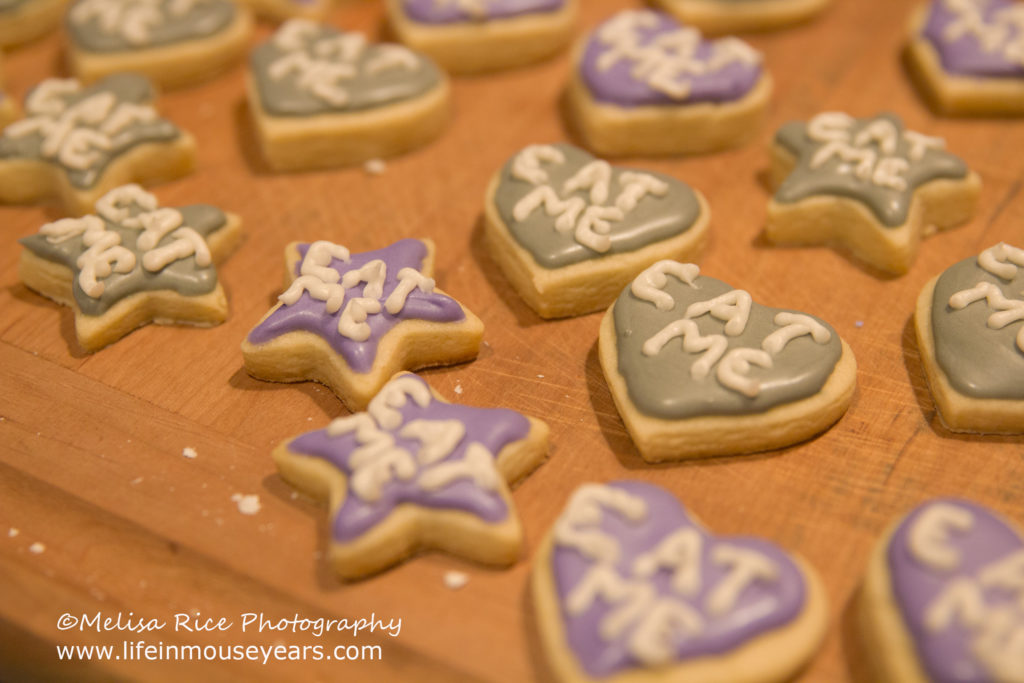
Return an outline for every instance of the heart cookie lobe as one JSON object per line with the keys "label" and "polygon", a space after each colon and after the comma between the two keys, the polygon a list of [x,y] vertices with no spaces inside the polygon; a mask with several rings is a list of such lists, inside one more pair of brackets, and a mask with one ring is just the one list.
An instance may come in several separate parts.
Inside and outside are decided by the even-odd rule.
{"label": "heart cookie lobe", "polygon": [[1019,647],[1024,634],[1024,544],[1019,529],[997,514],[973,502],[959,499],[932,499],[916,508],[888,532],[872,557],[861,596],[861,633],[876,661],[880,681],[952,683],[957,682],[1021,681],[1024,673],[1024,651]]}
{"label": "heart cookie lobe", "polygon": [[606,308],[629,281],[650,264],[667,257],[693,261],[706,243],[710,212],[704,196],[684,183],[664,174],[615,166],[569,144],[531,145],[513,156],[492,178],[485,203],[485,233],[491,254],[524,300],[544,319],[579,315]]}
{"label": "heart cookie lobe", "polygon": [[1024,249],[1000,242],[974,257],[955,264],[927,284],[919,297],[914,318],[922,361],[941,421],[951,430],[984,433],[1024,433]]}
{"label": "heart cookie lobe", "polygon": [[450,90],[447,77],[430,59],[401,45],[369,43],[363,35],[355,32],[341,32],[331,26],[303,19],[293,19],[285,23],[267,42],[257,47],[251,55],[247,88],[249,105],[265,160],[276,172],[343,166],[400,154],[422,146],[439,136],[448,121]]}
{"label": "heart cookie lobe", "polygon": [[649,462],[754,452],[791,445],[822,432],[840,418],[851,401],[855,385],[856,365],[851,349],[827,323],[803,312],[765,307],[753,301],[750,293],[701,275],[697,265],[662,260],[641,273],[621,294],[605,315],[599,337],[599,359],[616,406],[642,457]]}
{"label": "heart cookie lobe", "polygon": [[544,648],[557,679],[564,681],[620,680],[642,681],[668,680],[749,682],[783,680],[793,675],[817,651],[827,622],[827,603],[814,570],[768,541],[750,537],[717,537],[703,527],[672,494],[657,486],[637,481],[620,481],[607,484],[588,484],[578,488],[542,545],[533,574],[533,597]]}
{"label": "heart cookie lobe", "polygon": [[697,29],[679,23],[669,15],[648,10],[624,10],[601,24],[576,48],[573,73],[566,94],[567,116],[587,148],[603,156],[658,156],[707,153],[739,145],[753,135],[761,124],[772,89],[772,81],[762,64],[762,56],[748,44],[734,37],[706,41]]}

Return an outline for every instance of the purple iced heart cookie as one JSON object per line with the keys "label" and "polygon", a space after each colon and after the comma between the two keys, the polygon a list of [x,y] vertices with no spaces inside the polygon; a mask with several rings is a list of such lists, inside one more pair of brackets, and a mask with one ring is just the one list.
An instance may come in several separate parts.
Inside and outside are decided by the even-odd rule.
{"label": "purple iced heart cookie", "polygon": [[935,499],[917,507],[891,530],[876,550],[868,570],[862,596],[862,632],[870,651],[877,655],[877,676],[880,681],[955,683],[1015,682],[1024,680],[1024,542],[1018,529],[992,511],[962,499]]}
{"label": "purple iced heart cookie", "polygon": [[599,25],[582,43],[576,54],[576,68],[567,93],[568,116],[588,148],[602,155],[655,155],[700,153],[731,147],[746,140],[757,129],[771,93],[771,80],[763,68],[761,54],[737,37],[705,40],[696,28],[681,24],[669,15],[648,10],[625,10]]}
{"label": "purple iced heart cookie", "polygon": [[802,667],[819,646],[826,627],[827,609],[821,586],[810,567],[766,540],[750,537],[718,537],[704,528],[673,495],[657,486],[637,481],[582,485],[574,494],[540,550],[533,576],[534,602],[545,651],[558,680],[588,681],[629,674],[631,681],[661,680],[712,681],[768,681],[786,679]]}

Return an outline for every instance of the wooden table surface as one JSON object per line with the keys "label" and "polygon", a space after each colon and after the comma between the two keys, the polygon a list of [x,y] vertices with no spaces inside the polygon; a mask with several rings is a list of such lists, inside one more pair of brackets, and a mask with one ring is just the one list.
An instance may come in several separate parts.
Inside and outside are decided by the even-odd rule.
{"label": "wooden table surface", "polygon": [[[1023,242],[1024,124],[1010,120],[935,118],[919,100],[899,61],[909,0],[839,0],[818,22],[749,40],[764,53],[776,84],[768,125],[743,149],[706,157],[642,162],[645,166],[673,174],[703,191],[712,206],[711,244],[700,262],[703,272],[745,289],[763,304],[807,310],[829,321],[852,346],[859,364],[857,393],[847,414],[825,435],[779,452],[658,467],[643,464],[622,426],[599,368],[595,343],[601,314],[543,322],[519,300],[482,246],[481,201],[489,177],[507,158],[526,144],[563,140],[567,134],[556,106],[570,67],[566,54],[536,67],[454,82],[454,118],[440,141],[395,161],[378,177],[357,168],[288,175],[271,174],[260,160],[247,117],[241,65],[210,83],[161,96],[159,107],[200,141],[197,173],[154,189],[163,205],[210,202],[242,215],[246,240],[219,272],[232,306],[229,321],[212,329],[148,325],[101,352],[85,356],[74,342],[71,311],[28,291],[17,279],[18,239],[58,216],[47,207],[1,208],[0,313],[0,679],[101,679],[530,681],[547,679],[526,596],[534,550],[578,483],[641,478],[669,488],[717,532],[760,534],[806,557],[822,575],[832,608],[829,637],[801,681],[856,681],[862,656],[849,632],[850,606],[874,540],[889,522],[923,498],[951,494],[971,497],[1024,522],[1024,441],[1019,437],[958,436],[941,427],[923,377],[911,316],[920,287],[944,268],[1001,240]],[[513,493],[527,536],[523,559],[508,570],[486,569],[438,553],[421,555],[373,579],[347,584],[336,580],[324,560],[327,512],[291,490],[277,475],[269,451],[283,439],[321,426],[346,412],[329,390],[313,383],[282,385],[253,380],[243,371],[239,342],[280,293],[284,245],[293,240],[332,239],[362,252],[404,237],[431,237],[437,244],[437,282],[484,319],[486,344],[474,363],[423,373],[442,395],[472,405],[509,407],[547,420],[551,427],[550,459]],[[892,109],[916,130],[942,136],[984,179],[980,210],[969,224],[925,241],[914,267],[902,277],[881,277],[828,248],[774,248],[761,237],[766,205],[767,146],[777,125],[837,108],[861,116]],[[182,663],[121,661],[59,665],[54,645],[120,644],[123,640],[185,644],[381,645],[382,661]],[[402,619],[399,636],[240,631],[240,614],[263,613],[267,619],[329,617]],[[4,63],[8,90],[19,99],[40,78],[66,73],[58,35],[11,52]],[[146,632],[57,629],[61,614],[169,621],[165,628]],[[377,2],[354,0],[333,12],[333,24],[380,36],[383,14]],[[194,613],[234,623],[222,633],[174,632],[174,614]],[[589,28],[614,11],[640,2],[586,0],[581,24]],[[232,497],[257,493],[262,509],[243,516]],[[469,574],[468,586],[452,591],[442,580],[450,569]],[[262,24],[254,43],[271,31]]]}

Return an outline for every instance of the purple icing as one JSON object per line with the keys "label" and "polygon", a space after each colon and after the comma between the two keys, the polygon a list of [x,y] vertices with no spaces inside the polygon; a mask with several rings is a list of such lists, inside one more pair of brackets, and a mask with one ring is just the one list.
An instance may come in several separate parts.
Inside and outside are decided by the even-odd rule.
{"label": "purple icing", "polygon": [[[382,308],[380,313],[369,315],[366,321],[371,329],[371,336],[364,342],[358,342],[339,334],[337,327],[339,318],[344,310],[344,305],[334,314],[327,314],[324,302],[314,299],[305,291],[294,305],[281,304],[263,321],[250,332],[247,340],[253,344],[264,344],[288,332],[305,331],[314,333],[326,340],[354,371],[367,374],[372,369],[378,346],[384,335],[404,320],[422,320],[434,322],[455,322],[465,319],[461,306],[453,299],[437,292],[425,293],[417,289],[410,293],[402,310],[393,316]],[[334,259],[329,266],[342,274],[361,267],[370,261],[380,259],[386,263],[386,277],[381,302],[387,299],[398,283],[397,273],[403,268],[410,267],[420,271],[427,253],[427,246],[419,240],[404,239],[382,249],[352,255],[348,263]],[[365,282],[346,290],[346,299],[362,296]],[[309,244],[300,244],[299,255],[304,258]],[[301,258],[294,269],[297,275],[301,264]]]}
{"label": "purple icing", "polygon": [[[593,31],[587,41],[580,67],[581,78],[597,101],[628,107],[650,105],[677,105],[681,103],[712,102],[718,103],[738,100],[751,91],[761,78],[762,65],[739,62],[731,62],[711,73],[680,76],[680,82],[684,79],[690,84],[689,94],[684,100],[674,99],[667,94],[653,88],[645,82],[634,78],[632,74],[635,64],[632,60],[620,59],[610,68],[603,70],[597,67],[598,58],[610,48],[601,41],[600,31],[617,18],[613,17]],[[681,25],[669,15],[663,13],[642,11],[657,18],[656,25],[639,29],[640,46],[648,45],[655,37],[680,29]],[[714,49],[715,42],[702,39],[696,50],[696,57],[703,61],[710,57]]]}
{"label": "purple icing", "polygon": [[[460,6],[458,0],[404,0],[404,8],[407,15],[413,20],[421,23],[440,24],[473,21],[475,17]],[[527,14],[556,12],[565,5],[565,0],[482,0],[487,20],[513,17]]]}
{"label": "purple icing", "polygon": [[[931,5],[923,34],[936,49],[945,71],[961,75],[1002,78],[1019,78],[1024,76],[1024,62],[1006,58],[999,49],[986,50],[975,35],[964,33],[954,40],[948,40],[945,36],[947,28],[957,20],[957,13],[947,6],[945,0],[934,0]],[[990,0],[976,3],[986,25],[993,24],[998,13],[1019,4],[1010,0]],[[1020,30],[1010,21],[1008,37],[1011,41],[1017,38]]]}
{"label": "purple icing", "polygon": [[[414,478],[406,481],[396,479],[382,486],[380,498],[372,503],[362,500],[350,488],[342,505],[337,512],[332,525],[333,537],[341,542],[349,541],[368,531],[390,514],[399,504],[409,503],[423,507],[466,511],[490,523],[500,522],[508,516],[508,509],[499,492],[485,490],[467,479],[460,479],[434,491],[425,491],[417,487]],[[403,416],[403,425],[413,420],[459,420],[465,427],[465,434],[452,453],[439,462],[457,461],[463,458],[469,445],[475,442],[482,444],[495,458],[504,447],[527,436],[531,427],[527,418],[512,410],[475,408],[445,403],[434,399],[423,409],[410,398],[400,410]],[[352,473],[347,460],[358,445],[353,432],[332,438],[325,428],[296,437],[288,446],[292,452],[325,459],[350,477]],[[393,436],[396,445],[415,455],[421,442],[399,436],[400,427],[395,430],[385,430]],[[402,375],[426,385],[425,381],[414,375]]]}
{"label": "purple icing", "polygon": [[[750,537],[714,537],[692,519],[684,507],[672,494],[657,486],[637,481],[620,481],[607,484],[644,499],[648,506],[648,515],[635,524],[604,507],[600,529],[617,539],[620,546],[620,557],[614,568],[624,579],[632,576],[631,567],[638,556],[652,550],[671,533],[686,527],[695,528],[703,538],[700,591],[694,597],[684,598],[670,589],[670,572],[663,568],[651,580],[660,596],[671,596],[686,603],[699,612],[704,622],[704,633],[679,640],[675,657],[677,661],[729,652],[759,635],[787,624],[800,614],[804,604],[806,590],[802,574],[792,560],[776,546],[764,540]],[[587,611],[571,617],[565,607],[565,598],[595,563],[573,548],[556,544],[552,553],[552,568],[569,644],[583,668],[592,677],[603,677],[628,668],[644,666],[626,650],[626,640],[632,629],[627,629],[623,636],[606,642],[598,633],[599,623],[611,611],[611,606],[601,600],[595,601]],[[758,581],[746,587],[732,610],[724,616],[713,616],[705,610],[704,603],[710,592],[729,571],[710,560],[713,546],[724,544],[760,552],[778,567],[778,579],[772,582]]]}
{"label": "purple icing", "polygon": [[[935,683],[984,683],[994,679],[973,656],[970,649],[970,633],[956,620],[946,629],[933,632],[924,626],[924,614],[952,580],[959,578],[976,579],[982,569],[1024,548],[1024,542],[1005,521],[986,509],[968,501],[955,499],[938,499],[921,505],[908,515],[893,534],[888,549],[888,565],[894,597],[914,641],[923,668]],[[908,544],[910,530],[925,510],[938,502],[966,509],[974,517],[970,530],[950,530],[947,546],[955,548],[961,559],[956,568],[945,572],[930,568],[915,558]],[[1020,596],[1008,591],[990,587],[982,590],[986,605],[992,607],[1019,604]],[[1016,628],[1024,628],[1024,610],[1018,607]]]}

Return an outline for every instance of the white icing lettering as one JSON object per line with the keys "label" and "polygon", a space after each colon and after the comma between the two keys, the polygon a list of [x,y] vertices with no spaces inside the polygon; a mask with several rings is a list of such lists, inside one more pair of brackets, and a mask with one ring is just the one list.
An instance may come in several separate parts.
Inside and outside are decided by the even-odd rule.
{"label": "white icing lettering", "polygon": [[721,358],[725,353],[728,346],[728,340],[722,335],[715,334],[702,336],[697,325],[694,321],[685,318],[670,323],[652,337],[646,341],[642,347],[642,353],[647,356],[654,356],[661,352],[665,345],[674,338],[681,337],[683,350],[688,353],[697,353],[704,352],[703,356],[691,366],[691,376],[696,380],[701,380],[708,376],[712,368]]}
{"label": "white icing lettering", "polygon": [[449,456],[453,452],[465,435],[465,426],[459,420],[429,420],[417,419],[403,425],[399,433],[403,438],[419,440],[422,445],[417,454],[417,460],[423,465],[431,465]]}
{"label": "white icing lettering", "polygon": [[398,409],[405,406],[409,397],[415,404],[422,408],[427,408],[432,398],[429,388],[421,381],[414,377],[405,375],[392,380],[370,401],[367,412],[385,429],[393,430],[398,428],[403,422],[402,414]]}
{"label": "white icing lettering", "polygon": [[978,258],[978,266],[1004,280],[1012,280],[1016,275],[1019,266],[1024,266],[1024,250],[1004,243],[1000,243],[982,252]]}
{"label": "white icing lettering", "polygon": [[672,275],[685,284],[695,288],[694,282],[699,273],[699,267],[694,264],[684,264],[669,260],[663,260],[657,262],[640,273],[631,284],[631,293],[639,299],[654,303],[657,309],[663,311],[673,310],[675,302],[670,295],[663,291],[667,284],[667,275]]}
{"label": "white icing lettering", "polygon": [[761,384],[757,379],[748,376],[752,365],[756,365],[762,368],[769,369],[773,367],[773,363],[771,355],[761,349],[745,348],[734,348],[727,352],[717,367],[716,376],[721,385],[750,398],[755,398],[760,394]]}
{"label": "white icing lettering", "polygon": [[672,570],[671,588],[677,593],[685,597],[692,597],[698,593],[701,587],[701,561],[703,549],[703,538],[697,530],[692,528],[684,528],[674,532],[659,543],[655,549],[638,557],[633,564],[633,574],[646,579],[653,577],[661,568]]}
{"label": "white icing lettering", "polygon": [[418,486],[427,491],[434,491],[445,487],[458,480],[469,479],[477,486],[487,491],[495,491],[500,487],[503,480],[494,466],[494,456],[479,442],[469,444],[462,459],[440,463],[424,471],[417,480]]}
{"label": "white icing lettering", "polygon": [[564,164],[565,156],[558,148],[548,145],[530,145],[517,154],[512,163],[511,174],[513,178],[535,185],[547,182],[549,176],[541,167],[541,163]]}
{"label": "white icing lettering", "polygon": [[970,511],[964,508],[946,503],[933,503],[921,512],[908,532],[908,548],[913,557],[927,568],[944,571],[952,571],[958,567],[961,560],[959,551],[950,543],[954,532],[965,533],[973,527],[974,518]]}
{"label": "white icing lettering", "polygon": [[378,313],[382,310],[380,300],[363,297],[357,297],[349,300],[338,320],[338,333],[359,343],[368,340],[372,332],[370,325],[366,322],[369,315]]}
{"label": "white icing lettering", "polygon": [[718,545],[712,551],[712,560],[716,565],[729,567],[729,572],[712,590],[707,597],[706,608],[711,615],[722,616],[733,609],[743,592],[752,585],[759,582],[776,582],[780,573],[776,564],[759,552],[730,545]]}
{"label": "white icing lettering", "polygon": [[627,521],[636,523],[645,519],[648,513],[647,506],[643,500],[619,488],[588,483],[576,490],[569,502],[565,511],[556,523],[553,530],[554,542],[559,545],[574,548],[586,557],[605,563],[613,563],[619,558],[619,548],[617,541],[599,528],[605,509],[611,510]]}
{"label": "white icing lettering", "polygon": [[[973,288],[955,293],[950,297],[949,304],[951,308],[958,310],[962,309],[978,301],[985,300],[990,309],[997,311],[988,317],[987,326],[991,329],[1001,329],[1014,322],[1024,321],[1024,300],[1007,298],[999,287],[989,282],[979,282]],[[1016,344],[1019,350],[1024,352],[1024,326],[1022,326],[1016,337]]]}

